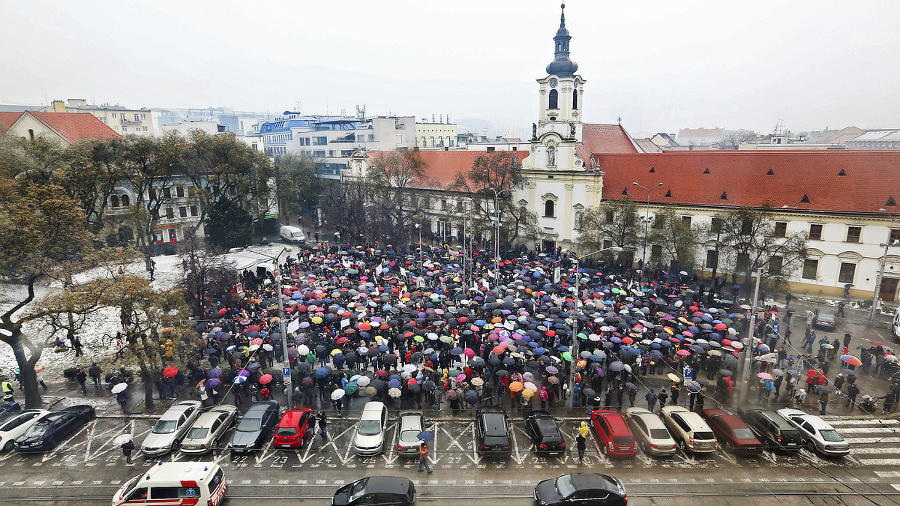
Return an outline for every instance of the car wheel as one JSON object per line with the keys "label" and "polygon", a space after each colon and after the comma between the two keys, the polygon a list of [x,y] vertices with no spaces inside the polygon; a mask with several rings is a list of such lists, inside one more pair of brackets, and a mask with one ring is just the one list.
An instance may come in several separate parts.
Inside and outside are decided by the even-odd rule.
{"label": "car wheel", "polygon": [[817,453],[816,446],[813,440],[808,440],[807,443],[808,448],[810,452],[815,453]]}
{"label": "car wheel", "polygon": [[12,451],[14,447],[14,442],[11,440],[4,445],[3,450],[9,452],[7,451]]}

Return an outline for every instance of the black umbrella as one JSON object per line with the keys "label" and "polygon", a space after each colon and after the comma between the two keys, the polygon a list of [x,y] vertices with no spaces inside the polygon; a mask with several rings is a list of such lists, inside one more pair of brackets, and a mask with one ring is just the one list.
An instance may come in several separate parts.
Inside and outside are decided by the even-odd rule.
{"label": "black umbrella", "polygon": [[732,375],[732,371],[727,369],[720,369],[719,372],[723,377],[727,377]]}
{"label": "black umbrella", "polygon": [[597,394],[596,393],[592,388],[585,388],[582,392],[587,398],[593,397]]}

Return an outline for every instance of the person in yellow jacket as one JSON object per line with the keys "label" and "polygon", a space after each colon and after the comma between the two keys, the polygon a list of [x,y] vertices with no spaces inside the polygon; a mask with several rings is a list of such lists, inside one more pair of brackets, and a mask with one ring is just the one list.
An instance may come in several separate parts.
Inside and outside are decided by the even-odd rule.
{"label": "person in yellow jacket", "polygon": [[587,438],[590,432],[586,422],[582,421],[580,426],[578,429],[579,433],[584,437]]}
{"label": "person in yellow jacket", "polygon": [[13,401],[13,391],[14,393],[13,387],[11,383],[8,379],[4,378],[0,384],[2,386],[3,400],[6,401]]}

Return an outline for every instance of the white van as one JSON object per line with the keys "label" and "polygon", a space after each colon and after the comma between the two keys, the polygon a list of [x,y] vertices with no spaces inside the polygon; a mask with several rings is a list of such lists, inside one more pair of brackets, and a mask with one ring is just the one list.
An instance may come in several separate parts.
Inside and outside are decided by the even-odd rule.
{"label": "white van", "polygon": [[297,243],[302,242],[306,240],[305,236],[302,230],[297,227],[284,225],[280,227],[280,235],[283,240],[293,243]]}
{"label": "white van", "polygon": [[222,468],[214,462],[161,462],[144,473],[131,479],[122,486],[112,499],[112,506],[136,505],[145,505],[150,504],[164,506],[205,504],[210,505],[219,505],[223,501],[227,486]]}

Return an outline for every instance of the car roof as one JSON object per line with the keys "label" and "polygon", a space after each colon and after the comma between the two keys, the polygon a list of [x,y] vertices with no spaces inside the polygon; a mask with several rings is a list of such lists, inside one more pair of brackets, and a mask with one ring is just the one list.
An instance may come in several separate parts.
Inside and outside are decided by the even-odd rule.
{"label": "car roof", "polygon": [[778,410],[778,413],[786,417],[798,417],[803,419],[803,421],[807,422],[816,429],[833,429],[833,427],[827,422],[818,416],[810,414],[798,410],[787,408]]}
{"label": "car roof", "polygon": [[603,416],[608,422],[611,429],[615,432],[621,430],[631,432],[623,416],[615,411],[609,410],[597,410],[593,413],[598,416]]}
{"label": "car roof", "polygon": [[656,429],[661,428],[665,429],[665,425],[659,417],[653,413],[647,410],[639,410],[641,411],[632,412],[630,415],[634,418],[638,418],[643,420],[648,429]]}
{"label": "car roof", "polygon": [[793,429],[793,426],[779,414],[775,411],[769,409],[761,408],[749,410],[747,412],[754,411],[768,418],[781,428],[789,428]]}
{"label": "car roof", "polygon": [[185,411],[191,408],[198,408],[199,402],[195,403],[197,401],[184,401],[170,407],[161,417],[160,419],[177,418]]}
{"label": "car roof", "polygon": [[250,407],[244,416],[261,416],[264,412],[272,407],[278,408],[277,401],[268,400],[266,401],[260,401],[250,406]]}
{"label": "car roof", "polygon": [[214,411],[208,411],[200,415],[194,423],[192,427],[195,428],[201,428],[210,426],[215,420],[217,420],[222,413]]}
{"label": "car roof", "polygon": [[387,476],[369,476],[365,488],[365,493],[382,493],[399,494],[404,495],[408,493],[413,484],[409,479],[401,477]]}
{"label": "car roof", "polygon": [[603,489],[618,492],[618,486],[608,476],[596,473],[572,473],[571,475],[573,483],[576,489],[580,490],[587,489]]}
{"label": "car roof", "polygon": [[205,480],[211,477],[218,471],[219,467],[215,462],[164,462],[151,468],[143,474],[142,480],[147,480],[171,482],[177,486],[183,480],[194,478],[199,478]]}

